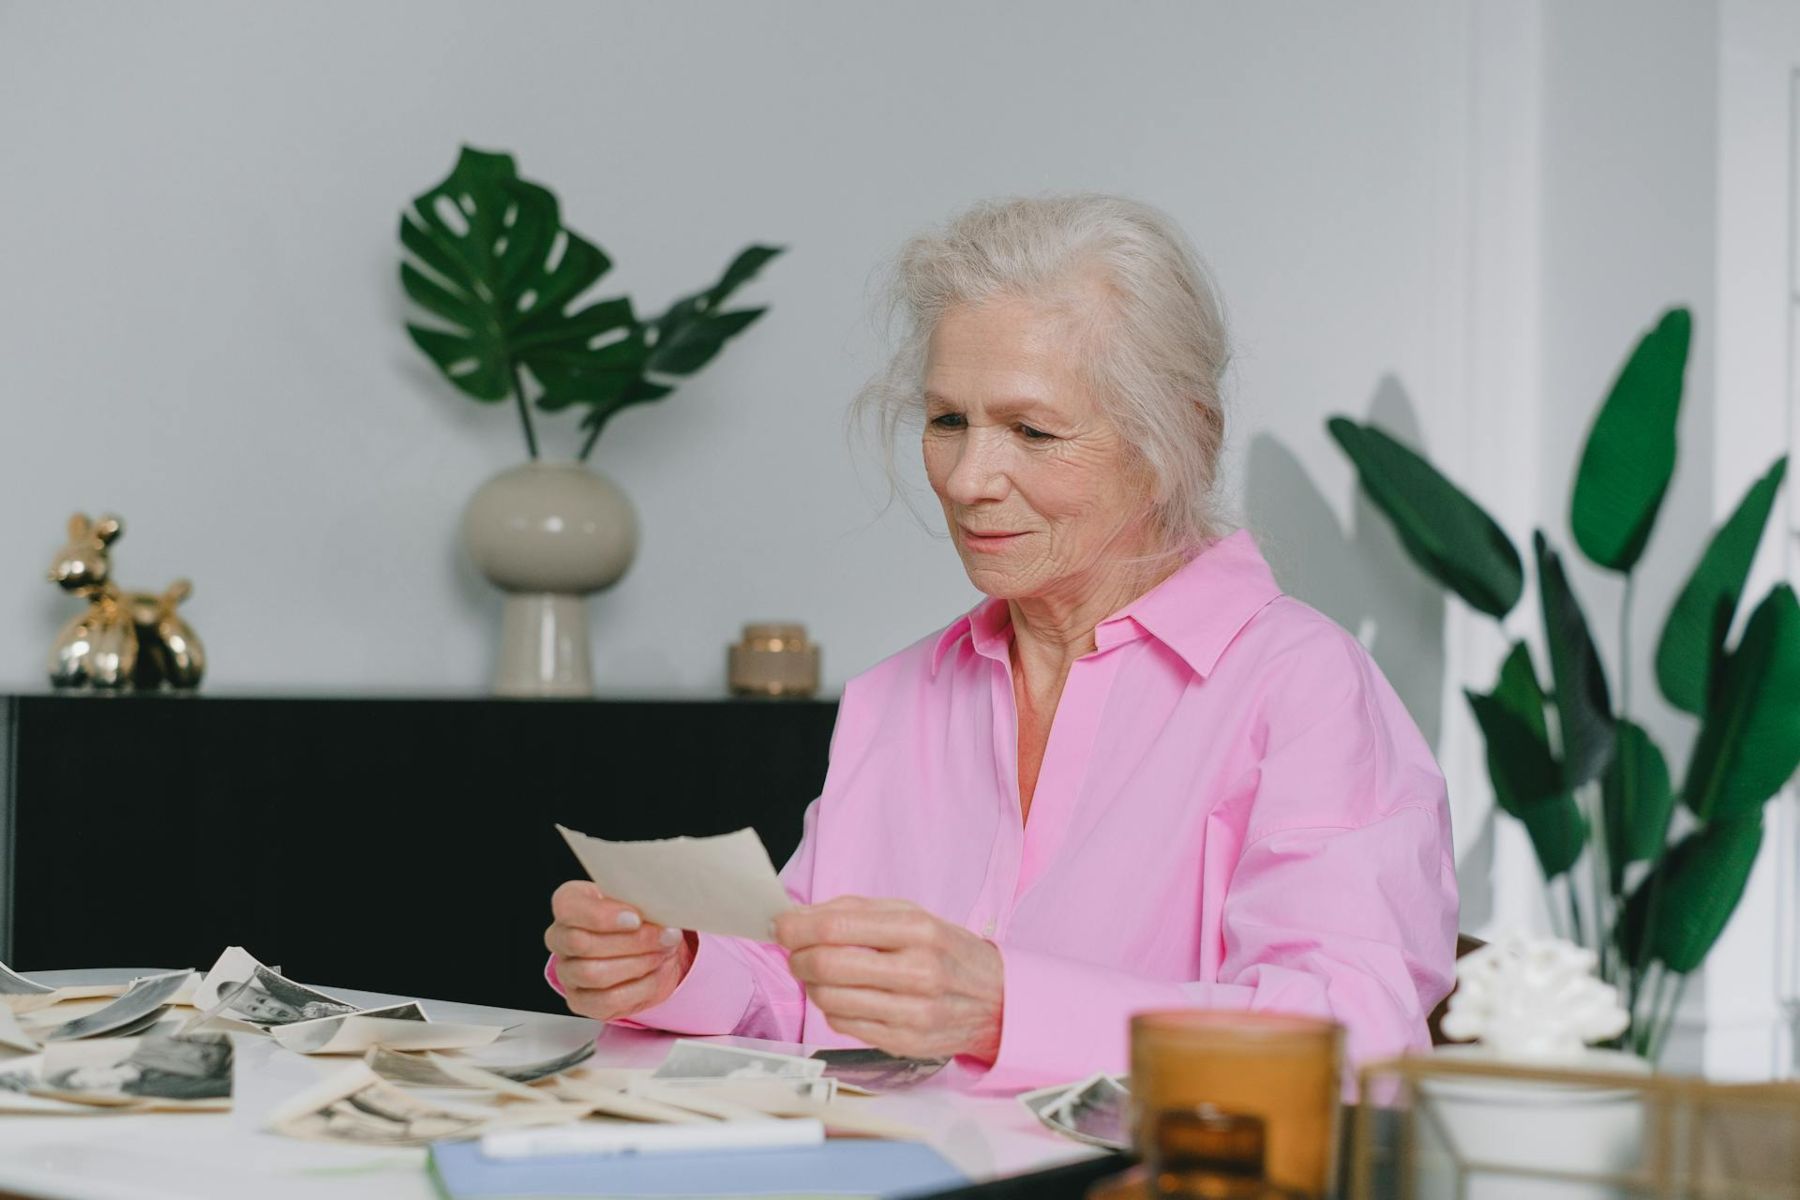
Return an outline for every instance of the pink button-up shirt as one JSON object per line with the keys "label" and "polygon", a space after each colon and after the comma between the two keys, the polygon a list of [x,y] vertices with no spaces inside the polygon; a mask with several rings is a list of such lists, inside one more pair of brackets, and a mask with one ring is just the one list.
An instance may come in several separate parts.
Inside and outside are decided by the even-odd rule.
{"label": "pink button-up shirt", "polygon": [[[1331,1016],[1345,1025],[1353,1062],[1427,1046],[1426,1015],[1452,984],[1458,901],[1443,778],[1415,725],[1363,647],[1332,620],[1282,593],[1246,531],[1224,538],[1095,629],[1096,650],[1073,663],[1055,714],[1028,820],[1021,822],[1008,605],[996,599],[848,682],[841,701],[823,793],[806,811],[803,839],[781,878],[802,905],[846,894],[904,898],[994,941],[1005,962],[1000,1052],[988,1070],[966,1064],[984,1089],[1009,1090],[1126,1068],[1128,1015],[1157,1007],[1247,1008]],[[691,1034],[737,1034],[826,1045],[859,1044],[832,1031],[772,945],[702,934],[690,972],[669,998],[625,1023]]]}

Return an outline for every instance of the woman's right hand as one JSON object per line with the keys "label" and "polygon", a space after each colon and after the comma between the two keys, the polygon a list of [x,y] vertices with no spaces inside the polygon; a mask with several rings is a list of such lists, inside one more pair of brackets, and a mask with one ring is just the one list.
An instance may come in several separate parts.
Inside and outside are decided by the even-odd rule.
{"label": "woman's right hand", "polygon": [[552,896],[553,922],[545,932],[545,946],[558,957],[554,968],[571,1012],[603,1021],[626,1017],[668,999],[689,970],[698,940],[692,933],[645,922],[632,907],[603,896],[596,884],[586,880],[565,882]]}

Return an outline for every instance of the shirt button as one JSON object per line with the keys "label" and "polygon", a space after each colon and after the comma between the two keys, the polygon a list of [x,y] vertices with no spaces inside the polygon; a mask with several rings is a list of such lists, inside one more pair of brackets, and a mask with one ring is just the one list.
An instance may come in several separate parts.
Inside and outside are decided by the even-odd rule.
{"label": "shirt button", "polygon": [[996,929],[996,922],[990,919],[983,927],[982,934],[986,937],[992,937]]}

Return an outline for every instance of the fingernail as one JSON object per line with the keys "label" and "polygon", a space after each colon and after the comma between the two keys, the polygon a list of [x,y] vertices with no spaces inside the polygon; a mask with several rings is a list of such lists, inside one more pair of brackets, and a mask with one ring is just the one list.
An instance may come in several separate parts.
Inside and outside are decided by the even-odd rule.
{"label": "fingernail", "polygon": [[616,926],[622,930],[635,930],[641,927],[643,919],[634,911],[626,910],[620,912],[616,918]]}
{"label": "fingernail", "polygon": [[682,941],[684,935],[682,930],[671,927],[664,927],[659,940],[664,947],[673,947]]}

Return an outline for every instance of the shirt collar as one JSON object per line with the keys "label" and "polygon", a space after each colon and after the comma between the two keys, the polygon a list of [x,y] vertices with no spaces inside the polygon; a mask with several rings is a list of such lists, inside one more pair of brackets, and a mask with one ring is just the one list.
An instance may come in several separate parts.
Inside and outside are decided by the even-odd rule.
{"label": "shirt collar", "polygon": [[[1198,676],[1209,676],[1223,652],[1254,615],[1282,593],[1248,530],[1239,530],[1213,543],[1155,587],[1100,623],[1095,630],[1096,648],[1101,650],[1148,635],[1157,638],[1183,659]],[[931,663],[934,675],[948,651],[966,635],[976,653],[1004,663],[1011,641],[1010,612],[1004,601],[989,597],[944,630],[934,646]]]}

